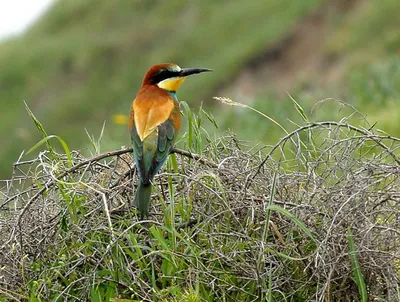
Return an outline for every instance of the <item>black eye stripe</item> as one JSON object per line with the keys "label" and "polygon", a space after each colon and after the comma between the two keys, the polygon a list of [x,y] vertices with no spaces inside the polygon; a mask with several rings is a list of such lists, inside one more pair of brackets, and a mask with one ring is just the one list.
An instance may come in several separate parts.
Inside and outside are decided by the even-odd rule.
{"label": "black eye stripe", "polygon": [[156,84],[166,79],[175,77],[179,75],[179,71],[173,71],[166,69],[160,71],[151,78],[151,82],[152,84]]}

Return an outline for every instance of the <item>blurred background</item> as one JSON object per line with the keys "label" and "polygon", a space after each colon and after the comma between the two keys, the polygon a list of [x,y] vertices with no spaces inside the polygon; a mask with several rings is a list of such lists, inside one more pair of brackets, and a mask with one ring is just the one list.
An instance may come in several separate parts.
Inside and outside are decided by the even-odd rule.
{"label": "blurred background", "polygon": [[1,1],[0,46],[0,178],[10,177],[12,163],[17,160],[22,151],[29,149],[42,138],[25,109],[24,100],[42,123],[49,134],[56,134],[65,140],[71,149],[85,149],[90,145],[85,129],[97,138],[106,120],[106,124],[102,144],[102,151],[117,149],[131,144],[125,123],[131,102],[140,86],[143,75],[152,64],[172,61],[183,67],[202,67],[215,69],[213,73],[187,79],[178,94],[179,99],[188,102],[195,112],[201,105],[216,118],[219,128],[215,129],[210,123],[209,128],[218,135],[231,131],[240,138],[256,143],[273,144],[285,133],[275,125],[251,110],[223,105],[211,97],[223,96],[251,106],[269,115],[289,130],[302,121],[295,109],[288,93],[303,107],[310,120],[337,120],[346,115],[346,110],[336,103],[325,104],[311,110],[318,101],[329,97],[349,103],[365,114],[370,123],[392,135],[400,135],[400,7],[397,0],[205,0],[200,1],[164,0],[33,0],[23,1]]}

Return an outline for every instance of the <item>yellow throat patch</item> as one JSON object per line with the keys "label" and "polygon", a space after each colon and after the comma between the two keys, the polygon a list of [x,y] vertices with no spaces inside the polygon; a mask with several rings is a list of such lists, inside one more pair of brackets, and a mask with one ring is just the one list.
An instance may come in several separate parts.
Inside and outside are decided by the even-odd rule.
{"label": "yellow throat patch", "polygon": [[172,91],[176,92],[185,79],[184,77],[174,77],[176,78],[172,78],[166,79],[162,81],[157,84],[158,86],[159,87],[168,91]]}

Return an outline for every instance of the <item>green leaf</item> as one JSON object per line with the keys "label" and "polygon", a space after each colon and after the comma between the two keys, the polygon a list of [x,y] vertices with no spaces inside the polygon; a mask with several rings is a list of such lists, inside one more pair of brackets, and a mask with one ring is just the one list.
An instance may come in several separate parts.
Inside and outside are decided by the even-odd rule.
{"label": "green leaf", "polygon": [[289,94],[288,94],[293,103],[294,103],[296,111],[299,113],[303,120],[307,123],[309,123],[309,121],[306,115],[304,110],[296,100]]}
{"label": "green leaf", "polygon": [[349,254],[353,270],[353,274],[356,285],[357,284],[360,296],[362,302],[367,302],[368,298],[366,286],[363,277],[360,266],[358,261],[356,247],[355,248],[354,236],[352,232],[350,227],[348,227],[347,232],[348,230],[348,234],[347,238],[348,240]]}
{"label": "green leaf", "polygon": [[[73,163],[72,162],[72,158],[70,150],[68,146],[65,141],[58,136],[54,135],[51,135],[47,136],[42,139],[31,148],[27,153],[28,154],[32,152],[38,148],[45,143],[47,144],[48,141],[53,138],[57,138],[60,143],[62,146],[67,157],[69,167],[72,167]],[[50,152],[52,152],[53,149],[51,148]]]}
{"label": "green leaf", "polygon": [[25,107],[30,117],[31,117],[39,131],[43,134],[44,137],[48,136],[48,135],[45,130],[43,126],[40,122],[35,116],[28,106],[24,100]]}
{"label": "green leaf", "polygon": [[100,291],[99,291],[98,287],[92,286],[94,287],[91,287],[90,291],[91,301],[94,302],[102,302],[101,295]]}
{"label": "green leaf", "polygon": [[171,156],[169,156],[172,167],[174,172],[177,173],[179,172],[179,168],[177,158],[175,153],[171,154],[169,155]]}
{"label": "green leaf", "polygon": [[315,242],[317,242],[317,241],[313,236],[311,232],[305,225],[302,221],[301,221],[294,215],[285,209],[279,206],[275,205],[268,205],[267,208],[268,209],[275,211],[276,211],[289,218],[305,233],[306,233],[309,238]]}
{"label": "green leaf", "polygon": [[150,226],[150,231],[153,236],[162,247],[166,250],[170,250],[170,247],[168,243],[164,238],[163,233],[161,229],[154,226],[152,226],[151,228]]}
{"label": "green leaf", "polygon": [[42,139],[37,143],[30,149],[29,150],[27,153],[28,154],[32,152],[45,143],[48,143],[46,142],[55,136],[53,135],[45,137]]}
{"label": "green leaf", "polygon": [[110,281],[107,285],[106,293],[105,297],[105,301],[110,301],[112,297],[116,296],[115,295],[116,290],[115,288],[115,284],[111,282]]}
{"label": "green leaf", "polygon": [[201,110],[201,111],[214,126],[217,130],[218,129],[218,125],[214,117],[211,113],[206,112],[202,107]]}
{"label": "green leaf", "polygon": [[[37,128],[42,134],[44,138],[48,137],[48,135],[43,126],[40,122],[35,116],[28,106],[26,102],[24,100],[25,107],[29,115],[33,121]],[[47,149],[52,153],[50,154],[54,154],[54,151],[52,147],[48,141],[45,141],[47,146]]]}
{"label": "green leaf", "polygon": [[68,221],[65,215],[63,215],[61,221],[61,230],[65,231],[63,232],[68,232],[69,229],[68,225]]}

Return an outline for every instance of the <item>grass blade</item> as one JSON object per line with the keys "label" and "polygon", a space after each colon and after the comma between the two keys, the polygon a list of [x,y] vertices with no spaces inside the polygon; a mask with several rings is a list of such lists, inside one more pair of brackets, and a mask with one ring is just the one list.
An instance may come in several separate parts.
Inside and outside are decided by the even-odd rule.
{"label": "grass blade", "polygon": [[266,208],[275,211],[276,211],[289,218],[305,233],[306,233],[309,238],[315,242],[318,242],[313,236],[311,232],[305,225],[302,221],[301,221],[294,215],[285,209],[279,206],[275,205],[270,205]]}
{"label": "grass blade", "polygon": [[358,261],[356,247],[355,248],[354,236],[352,232],[350,227],[348,227],[348,234],[347,238],[348,240],[349,254],[353,270],[354,279],[356,284],[357,284],[360,296],[361,301],[363,302],[367,302],[368,300],[366,285],[364,281],[360,266]]}

